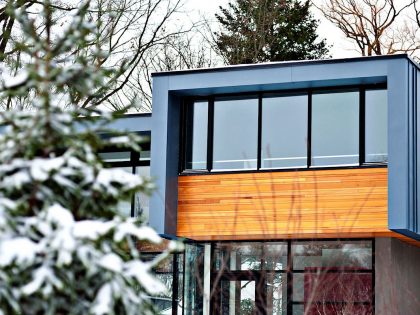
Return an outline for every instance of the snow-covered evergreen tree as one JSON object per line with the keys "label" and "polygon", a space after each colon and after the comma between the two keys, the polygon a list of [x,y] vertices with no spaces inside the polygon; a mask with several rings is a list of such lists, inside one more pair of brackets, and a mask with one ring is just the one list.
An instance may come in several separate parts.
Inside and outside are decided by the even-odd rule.
{"label": "snow-covered evergreen tree", "polygon": [[[24,9],[9,8],[19,22],[25,36],[15,49],[21,49],[26,65],[25,70],[16,77],[10,77],[2,70],[0,86],[0,97],[7,101],[17,98],[28,98],[32,103],[33,111],[12,111],[0,113],[1,132],[0,139],[0,314],[149,314],[154,311],[147,296],[161,292],[165,287],[150,274],[152,266],[165,257],[164,253],[151,262],[142,261],[142,256],[138,249],[138,240],[160,243],[161,239],[152,229],[131,218],[123,217],[117,210],[118,201],[130,199],[135,192],[152,190],[153,185],[147,180],[120,170],[105,169],[97,153],[108,145],[127,145],[137,150],[138,137],[116,135],[103,140],[97,133],[104,130],[114,114],[101,113],[95,109],[81,110],[78,104],[115,69],[104,69],[99,62],[92,62],[92,56],[78,55],[74,53],[76,47],[88,46],[96,34],[97,25],[85,18],[89,3],[83,4],[77,12],[72,12],[72,22],[64,27],[61,36],[53,37],[47,29],[55,22],[51,19],[53,7],[45,0],[41,4],[46,29],[45,36],[40,36],[36,26]],[[92,47],[96,52],[96,57],[106,54],[100,47]]]}

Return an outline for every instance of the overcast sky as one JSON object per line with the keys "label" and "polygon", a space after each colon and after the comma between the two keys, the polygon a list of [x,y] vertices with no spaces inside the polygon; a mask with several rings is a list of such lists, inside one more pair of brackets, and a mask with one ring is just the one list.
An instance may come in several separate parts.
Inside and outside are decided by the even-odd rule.
{"label": "overcast sky", "polygon": [[[318,30],[320,36],[326,38],[328,43],[333,46],[330,50],[332,57],[337,58],[341,58],[359,56],[360,54],[354,50],[352,44],[347,41],[342,34],[341,31],[332,24],[324,19],[320,13],[314,10],[315,17],[322,21]],[[220,5],[226,6],[229,0],[186,0],[185,10],[190,12],[199,11],[203,14],[210,18],[214,17],[214,14],[217,12]]]}

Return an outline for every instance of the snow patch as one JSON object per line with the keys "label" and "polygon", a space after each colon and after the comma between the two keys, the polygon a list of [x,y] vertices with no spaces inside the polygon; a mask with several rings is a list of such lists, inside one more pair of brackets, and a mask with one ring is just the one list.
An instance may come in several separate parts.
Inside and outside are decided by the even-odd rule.
{"label": "snow patch", "polygon": [[130,261],[125,264],[125,274],[134,278],[145,288],[148,293],[155,295],[165,292],[167,290],[163,283],[150,274],[150,265],[146,263],[139,261]]}
{"label": "snow patch", "polygon": [[22,69],[17,75],[13,76],[3,72],[2,75],[2,77],[4,81],[4,87],[7,89],[17,87],[23,84],[28,80],[29,76],[28,72],[24,69]]}
{"label": "snow patch", "polygon": [[97,295],[95,300],[95,304],[92,310],[92,313],[96,315],[101,315],[108,314],[112,313],[112,289],[111,284],[107,283],[102,286]]}
{"label": "snow patch", "polygon": [[80,221],[75,224],[73,228],[73,235],[78,238],[83,238],[93,240],[95,240],[107,233],[116,225],[112,222],[104,222],[92,220],[83,220],[85,221]]}
{"label": "snow patch", "polygon": [[63,207],[59,204],[54,204],[46,210],[47,216],[46,214],[46,219],[50,222],[54,223],[62,227],[69,227],[73,225],[74,223],[74,219],[72,213],[68,210]]}
{"label": "snow patch", "polygon": [[21,288],[21,292],[26,295],[30,295],[34,293],[40,289],[42,285],[46,285],[45,286],[44,290],[51,292],[53,286],[61,289],[63,285],[61,281],[56,277],[51,269],[45,266],[42,266],[34,272],[34,277],[30,283]]}
{"label": "snow patch", "polygon": [[117,242],[123,241],[121,240],[128,235],[134,236],[140,240],[147,240],[157,244],[161,242],[162,240],[160,237],[151,227],[145,226],[137,227],[131,220],[127,220],[127,221],[120,224],[116,226],[116,231],[114,235],[114,240]]}
{"label": "snow patch", "polygon": [[61,156],[57,158],[45,159],[41,159],[39,158],[32,161],[31,169],[30,170],[32,178],[33,178],[38,181],[44,181],[48,179],[50,175],[51,172],[59,169],[64,164],[64,160]]}
{"label": "snow patch", "polygon": [[117,255],[113,253],[109,253],[101,258],[98,264],[102,267],[116,273],[121,273],[122,269],[123,263],[122,259]]}
{"label": "snow patch", "polygon": [[23,265],[30,264],[35,260],[36,255],[39,251],[39,246],[28,238],[24,237],[19,237],[12,239],[8,239],[1,241],[0,246],[0,266],[6,266],[10,265],[14,262],[19,265]]}

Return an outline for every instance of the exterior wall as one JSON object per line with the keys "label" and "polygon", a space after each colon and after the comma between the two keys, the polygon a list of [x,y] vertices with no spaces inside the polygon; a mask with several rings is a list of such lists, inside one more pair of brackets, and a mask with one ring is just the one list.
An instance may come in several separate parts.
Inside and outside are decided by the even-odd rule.
{"label": "exterior wall", "polygon": [[377,238],[375,244],[375,313],[383,315],[416,315],[420,313],[420,298],[419,294],[420,290],[420,248],[403,242],[394,238]]}
{"label": "exterior wall", "polygon": [[175,236],[177,229],[178,183],[180,132],[180,109],[183,98],[187,96],[205,96],[217,94],[249,92],[280,91],[312,88],[387,83],[388,95],[388,150],[389,154],[388,183],[388,228],[411,238],[420,240],[420,206],[417,201],[420,196],[420,160],[417,156],[420,148],[420,139],[417,135],[419,131],[420,113],[417,109],[417,104],[420,100],[420,83],[418,66],[405,55],[397,55],[354,59],[275,63],[247,66],[226,67],[226,68],[164,73],[154,74],[153,81],[152,152],[151,173],[158,187],[158,193],[153,196],[151,202],[152,213],[150,223],[159,233]]}
{"label": "exterior wall", "polygon": [[389,64],[389,70],[390,74],[388,78],[388,127],[389,185],[389,227],[390,229],[415,239],[420,240],[420,206],[419,202],[420,192],[420,151],[420,137],[417,136],[420,131],[420,112],[416,109],[420,101],[420,72],[418,66],[408,60],[401,60],[400,64]]}
{"label": "exterior wall", "polygon": [[179,176],[178,227],[177,236],[200,240],[245,239],[281,238],[340,237],[368,237],[389,234],[387,212],[387,168],[349,169],[250,173]]}

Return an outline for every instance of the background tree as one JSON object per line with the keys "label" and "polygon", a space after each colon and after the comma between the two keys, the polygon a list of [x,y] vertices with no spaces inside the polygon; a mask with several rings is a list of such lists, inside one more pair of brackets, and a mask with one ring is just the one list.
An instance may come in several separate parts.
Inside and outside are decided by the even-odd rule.
{"label": "background tree", "polygon": [[400,53],[406,53],[413,55],[420,50],[420,33],[419,28],[403,13],[410,13],[406,10],[411,7],[416,1],[412,0],[397,1],[395,0],[322,0],[318,1],[313,1],[315,6],[320,10],[327,19],[338,27],[344,34],[348,38],[354,42],[358,50],[362,56],[380,55]]}
{"label": "background tree", "polygon": [[[209,43],[200,32],[202,26],[197,26],[189,32],[175,35],[169,37],[163,42],[149,50],[143,59],[137,73],[136,81],[134,77],[129,84],[139,86],[142,90],[143,100],[144,104],[143,107],[151,110],[152,106],[151,102],[152,98],[152,81],[151,72],[169,71],[185,69],[210,68],[219,65],[219,59]],[[134,97],[134,94],[129,97]],[[130,93],[130,90],[126,92]]]}
{"label": "background tree", "polygon": [[325,57],[328,51],[325,40],[320,40],[316,33],[318,22],[310,12],[310,1],[286,0],[237,0],[228,4],[227,8],[220,7],[221,12],[216,16],[221,29],[214,34],[214,45],[227,64],[236,64],[308,59],[316,59]]}
{"label": "background tree", "polygon": [[417,23],[417,30],[420,31],[420,6],[417,1],[414,1],[415,18],[415,22]]}
{"label": "background tree", "polygon": [[[78,55],[91,55],[94,63],[110,68],[117,67],[121,69],[105,80],[104,85],[100,87],[83,101],[77,103],[82,107],[93,106],[114,109],[121,109],[128,102],[127,94],[136,96],[137,102],[134,109],[140,111],[149,111],[142,106],[151,102],[143,92],[148,83],[148,78],[143,78],[139,83],[138,78],[141,73],[139,65],[145,65],[144,59],[149,55],[148,51],[165,42],[171,36],[188,32],[191,26],[182,24],[171,24],[175,15],[179,12],[182,0],[92,0],[92,6],[88,9],[87,14],[96,24],[98,31],[95,37],[90,39],[89,44],[82,47],[73,47],[73,51],[68,53]],[[9,4],[13,4],[18,8],[26,9],[30,17],[34,19],[34,23],[37,33],[44,36],[46,31],[45,22],[40,14],[40,0],[0,0],[0,7],[0,52],[0,59],[12,74],[20,70],[25,60],[22,60],[20,47],[15,45],[21,38],[22,30],[15,17],[10,15],[6,9]],[[72,11],[78,6],[79,1],[73,0],[67,1],[53,0],[50,5],[55,9],[51,16],[54,22],[50,30],[53,37],[59,35],[68,21]],[[31,103],[24,98],[6,100],[0,104],[5,109],[30,107]],[[97,46],[108,53],[102,56],[97,56],[95,52]]]}
{"label": "background tree", "polygon": [[167,256],[166,251],[150,262],[144,262],[137,241],[146,240],[159,243],[161,239],[153,230],[136,219],[126,217],[118,211],[118,202],[130,200],[137,191],[149,192],[153,186],[147,179],[115,169],[105,169],[98,155],[99,150],[112,146],[124,146],[138,151],[138,137],[112,135],[107,139],[100,138],[97,131],[107,132],[106,127],[114,114],[105,114],[91,106],[80,106],[99,90],[107,91],[102,84],[121,70],[103,66],[98,60],[108,57],[109,51],[98,46],[89,54],[74,53],[75,49],[84,52],[99,35],[97,26],[87,13],[93,8],[85,4],[71,14],[72,18],[59,35],[53,36],[54,15],[55,7],[46,0],[40,2],[39,15],[43,17],[44,30],[39,32],[37,19],[32,19],[28,8],[10,5],[7,10],[21,29],[22,38],[11,49],[21,50],[22,68],[16,77],[2,68],[0,87],[0,99],[5,100],[25,97],[34,111],[8,111],[0,113],[0,123],[3,127],[0,141],[0,314],[151,314],[153,309],[148,296],[162,291],[164,286],[151,275],[151,267]]}

